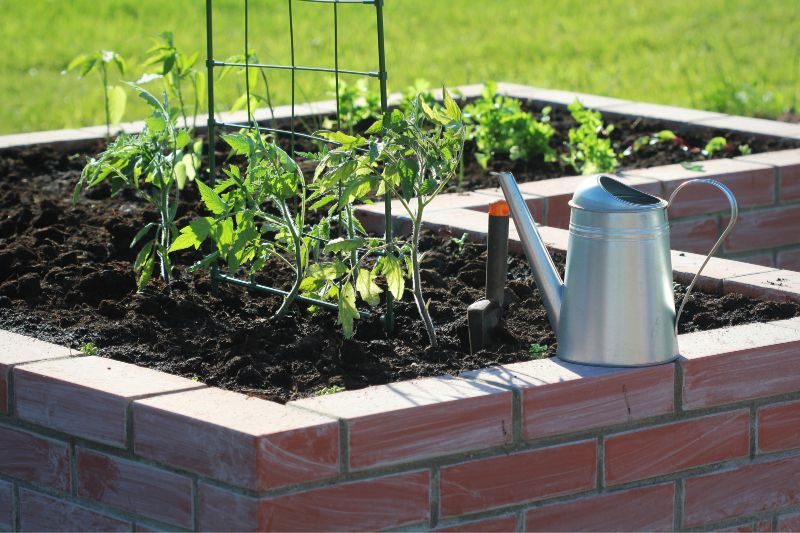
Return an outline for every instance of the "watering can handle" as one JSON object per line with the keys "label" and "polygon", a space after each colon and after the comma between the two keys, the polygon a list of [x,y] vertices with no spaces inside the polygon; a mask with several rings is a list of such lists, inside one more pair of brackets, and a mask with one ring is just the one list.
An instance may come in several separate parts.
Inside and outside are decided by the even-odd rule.
{"label": "watering can handle", "polygon": [[685,305],[700,275],[712,256],[722,244],[724,240],[731,231],[737,220],[738,216],[738,204],[732,192],[728,187],[716,180],[705,178],[699,178],[686,181],[680,184],[671,194],[668,201],[668,207],[672,205],[673,200],[679,191],[689,184],[698,183],[704,183],[715,186],[725,194],[730,204],[731,210],[731,215],[729,223],[707,255],[701,266],[689,285],[686,293],[681,303],[675,318],[675,331],[677,335],[678,322]]}

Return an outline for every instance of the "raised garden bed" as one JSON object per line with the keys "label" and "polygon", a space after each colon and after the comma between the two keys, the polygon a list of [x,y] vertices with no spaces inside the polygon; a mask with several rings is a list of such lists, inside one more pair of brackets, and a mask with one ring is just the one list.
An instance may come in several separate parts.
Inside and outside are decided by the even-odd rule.
{"label": "raised garden bed", "polygon": [[[13,243],[2,257],[0,326],[63,342],[94,341],[106,355],[129,361],[140,355],[192,378],[205,369],[220,370],[218,385],[250,392],[268,375],[276,379],[256,394],[283,401],[341,384],[349,388],[445,372],[457,373],[290,401],[286,406],[205,386],[199,382],[100,357],[75,357],[75,350],[0,331],[0,445],[13,453],[0,457],[0,526],[11,529],[93,528],[102,529],[382,529],[575,529],[792,528],[800,510],[795,480],[800,473],[794,425],[800,405],[800,328],[797,316],[800,274],[727,260],[712,260],[700,283],[707,295],[685,314],[688,329],[697,330],[751,321],[772,321],[680,335],[681,359],[675,364],[629,370],[583,367],[548,359],[530,361],[530,343],[555,345],[522,260],[512,259],[510,288],[514,296],[503,346],[478,358],[452,356],[465,353],[463,311],[480,294],[482,247],[453,241],[465,232],[479,240],[487,225],[483,205],[445,205],[429,213],[428,227],[442,231],[427,234],[426,290],[445,342],[439,350],[425,349],[424,332],[406,303],[399,306],[399,319],[407,338],[388,343],[374,318],[361,320],[354,341],[340,341],[330,315],[292,311],[300,323],[263,320],[278,302],[225,286],[214,291],[205,274],[186,275],[182,263],[170,296],[159,282],[135,296],[129,240],[148,215],[132,196],[113,201],[114,211],[99,210],[107,191],[71,210],[64,207],[81,162],[55,152],[32,152],[27,158],[40,167],[0,194],[1,209],[15,211],[0,226]],[[672,252],[676,280],[685,284],[703,258],[687,252]],[[545,240],[555,252],[565,251],[566,231],[543,227]],[[180,218],[199,210],[197,197],[185,196]],[[784,183],[783,166],[768,167],[774,188]],[[531,206],[554,214],[547,202],[532,196]],[[64,173],[57,180],[47,174],[52,168]],[[654,180],[663,195],[666,181]],[[286,374],[302,377],[292,385]]]}

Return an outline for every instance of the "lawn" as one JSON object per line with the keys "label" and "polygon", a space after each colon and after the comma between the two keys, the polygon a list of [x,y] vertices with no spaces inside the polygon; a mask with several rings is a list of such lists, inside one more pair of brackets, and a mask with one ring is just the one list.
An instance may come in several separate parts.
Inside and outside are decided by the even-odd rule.
{"label": "lawn", "polygon": [[[671,104],[774,117],[797,105],[800,94],[800,3],[783,0],[709,0],[698,2],[654,0],[587,2],[583,0],[386,0],[387,55],[390,90],[401,90],[418,78],[451,85],[495,79]],[[74,74],[60,75],[72,56],[89,51],[111,48],[129,59],[128,79],[136,79],[143,71],[138,65],[159,31],[173,30],[179,47],[188,52],[200,51],[200,64],[205,56],[205,12],[203,0],[0,0],[0,133],[74,127],[103,123],[103,109],[100,84],[95,76],[79,81]],[[294,1],[297,63],[332,66],[332,6]],[[374,69],[376,64],[374,7],[362,5],[340,6],[341,67]],[[265,62],[289,62],[286,0],[251,0],[251,45]],[[222,58],[243,51],[243,0],[215,0],[215,54]],[[299,98],[323,98],[328,90],[325,74],[299,74]],[[241,90],[241,77],[231,76],[218,91],[218,108],[228,108]],[[289,101],[289,75],[272,75],[273,96],[278,103]],[[141,118],[145,107],[137,102],[129,107],[125,120]]]}

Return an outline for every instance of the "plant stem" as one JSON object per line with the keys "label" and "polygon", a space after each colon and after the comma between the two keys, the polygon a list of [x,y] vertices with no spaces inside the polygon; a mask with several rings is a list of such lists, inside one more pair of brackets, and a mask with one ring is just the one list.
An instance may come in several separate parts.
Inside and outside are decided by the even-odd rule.
{"label": "plant stem", "polygon": [[433,323],[422,294],[420,269],[419,260],[419,241],[422,222],[422,214],[423,206],[421,201],[418,201],[418,209],[414,220],[411,251],[412,267],[413,292],[418,311],[423,321],[432,347],[437,347],[438,343]]}
{"label": "plant stem", "polygon": [[106,125],[107,130],[106,134],[107,140],[111,140],[110,125],[110,110],[109,103],[107,71],[104,63],[102,63],[100,68],[101,68],[103,84],[104,98]]}
{"label": "plant stem", "polygon": [[298,293],[303,279],[303,266],[302,237],[296,229],[288,208],[284,203],[280,208],[294,242],[295,252],[295,278],[289,292],[285,297],[280,307],[273,317],[279,319],[285,316]]}

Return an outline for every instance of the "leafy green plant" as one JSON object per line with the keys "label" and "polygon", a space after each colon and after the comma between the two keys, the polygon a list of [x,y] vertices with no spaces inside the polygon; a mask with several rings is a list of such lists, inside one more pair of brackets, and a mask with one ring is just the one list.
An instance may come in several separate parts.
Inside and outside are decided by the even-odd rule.
{"label": "leafy green plant", "polygon": [[747,144],[743,144],[739,145],[738,149],[741,155],[748,155],[752,154],[752,148]]}
{"label": "leafy green plant", "polygon": [[399,107],[405,113],[409,112],[415,105],[417,98],[423,98],[427,104],[432,107],[438,104],[433,92],[431,83],[425,79],[417,78],[413,85],[409,86],[403,91]]}
{"label": "leafy green plant", "polygon": [[613,129],[613,125],[605,126],[600,113],[587,109],[577,99],[567,106],[571,114],[578,124],[578,128],[571,128],[568,133],[568,154],[562,156],[563,161],[582,174],[591,174],[603,172],[613,172],[618,166],[617,154],[613,148],[609,136]]}
{"label": "leafy green plant", "polygon": [[[219,79],[221,82],[230,72],[234,71],[245,79],[245,84],[249,83],[248,89],[243,92],[232,105],[231,111],[236,111],[248,108],[248,91],[249,93],[249,107],[251,111],[257,108],[261,104],[266,104],[270,111],[272,123],[274,128],[275,116],[269,81],[264,68],[258,69],[258,77],[253,73],[246,77],[246,67],[225,66],[220,70]],[[247,50],[247,56],[244,54],[235,55],[228,58],[225,62],[232,63],[247,63],[252,64],[261,62],[253,49]],[[264,87],[263,94],[258,93],[258,83],[260,79]],[[252,121],[252,116],[247,118]]]}
{"label": "leafy green plant", "polygon": [[329,387],[323,387],[315,391],[314,392],[314,396],[322,396],[336,393],[344,391],[345,389],[344,387],[337,385],[333,385]]}
{"label": "leafy green plant", "polygon": [[145,225],[134,237],[131,248],[144,241],[134,263],[134,270],[139,273],[138,286],[140,291],[147,285],[153,274],[156,256],[160,261],[162,279],[169,285],[171,274],[171,264],[168,254],[180,193],[187,181],[194,180],[200,164],[201,140],[193,144],[188,131],[176,127],[177,110],[171,107],[166,91],[160,101],[143,88],[132,85],[153,110],[142,132],[136,135],[122,134],[107,147],[105,151],[89,161],[83,171],[73,193],[73,202],[77,203],[83,189],[94,187],[107,180],[111,182],[112,195],[116,195],[123,187],[131,188],[159,212],[159,220]]}
{"label": "leafy green plant", "polygon": [[459,254],[463,254],[464,249],[467,243],[468,237],[468,233],[464,232],[461,237],[457,238],[453,237],[451,241],[455,246]]}
{"label": "leafy green plant", "polygon": [[528,352],[532,359],[538,359],[542,358],[547,355],[548,349],[548,345],[543,345],[536,343],[534,343],[529,346]]}
{"label": "leafy green plant", "polygon": [[726,151],[728,148],[728,142],[726,138],[720,136],[716,136],[709,140],[703,150],[703,155],[707,156],[711,156],[719,152]]}
{"label": "leafy green plant", "polygon": [[116,52],[104,50],[90,54],[79,55],[70,62],[64,72],[69,72],[78,68],[80,78],[83,78],[95,71],[99,73],[102,80],[106,126],[106,137],[111,138],[111,126],[119,123],[125,111],[127,96],[123,87],[108,85],[108,65],[113,63],[121,75],[125,75],[126,67],[124,58]]}
{"label": "leafy green plant", "polygon": [[235,154],[247,157],[247,167],[244,175],[236,164],[222,170],[228,178],[213,188],[197,179],[200,195],[206,207],[213,215],[196,219],[180,230],[180,234],[171,245],[170,252],[193,247],[197,250],[205,240],[210,239],[216,248],[191,268],[195,269],[215,265],[222,260],[233,274],[243,265],[248,265],[252,274],[262,269],[270,257],[278,257],[294,272],[294,281],[275,316],[284,317],[299,293],[312,249],[319,246],[320,223],[313,229],[308,237],[304,234],[307,192],[303,176],[295,161],[275,144],[266,142],[261,134],[251,131],[222,136]]}
{"label": "leafy green plant", "polygon": [[662,130],[652,135],[643,135],[637,138],[621,155],[627,158],[645,146],[652,146],[667,142],[679,142],[680,138],[671,130]]}
{"label": "leafy green plant", "polygon": [[[414,106],[406,112],[396,109],[386,114],[367,130],[367,134],[377,136],[380,141],[370,143],[369,151],[358,159],[358,164],[373,167],[379,162],[382,167],[380,184],[377,193],[382,194],[388,190],[397,198],[412,222],[412,238],[406,249],[406,268],[410,271],[414,299],[432,346],[438,345],[435,329],[426,303],[422,293],[420,270],[421,255],[419,247],[424,210],[446,186],[457,170],[464,144],[465,132],[461,111],[448,92],[443,90],[443,107],[430,107],[423,97],[418,97]],[[404,282],[400,263],[394,255],[390,253],[382,257],[379,263],[394,295],[402,295]]]}
{"label": "leafy green plant", "polygon": [[[369,90],[367,79],[359,79],[356,83],[351,85],[340,79],[338,83],[339,119],[339,125],[329,121],[323,124],[324,128],[329,129],[334,128],[345,131],[352,135],[355,127],[360,121],[378,118],[381,113],[380,95]],[[332,88],[331,96],[336,97],[336,82],[334,78],[328,81]]]}
{"label": "leafy green plant", "polygon": [[189,128],[189,122],[187,117],[186,90],[184,86],[188,83],[192,89],[192,121],[191,132],[194,136],[198,112],[203,104],[205,95],[204,87],[206,82],[204,73],[195,67],[199,56],[199,52],[189,55],[180,52],[175,46],[173,32],[166,31],[160,34],[160,42],[148,50],[146,58],[142,67],[155,66],[159,67],[157,72],[145,74],[137,83],[146,83],[158,79],[163,79],[166,89],[171,96],[177,99],[185,128]]}
{"label": "leafy green plant", "polygon": [[93,356],[97,355],[99,350],[95,344],[91,342],[85,342],[80,346],[79,351],[83,353],[84,355],[89,356]]}
{"label": "leafy green plant", "polygon": [[464,108],[464,114],[468,138],[475,142],[477,149],[476,158],[482,167],[486,168],[489,161],[500,155],[508,155],[511,160],[523,160],[528,161],[540,156],[546,161],[551,162],[556,160],[556,152],[549,144],[555,132],[550,123],[549,115],[551,108],[547,107],[542,110],[541,120],[537,121],[532,114],[522,111],[520,100],[497,94],[495,82],[488,82],[480,98]]}

